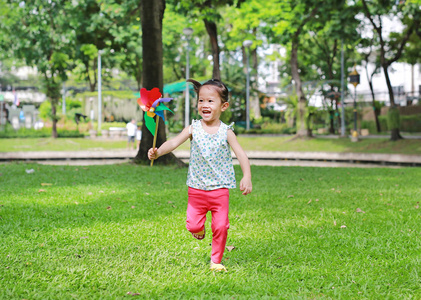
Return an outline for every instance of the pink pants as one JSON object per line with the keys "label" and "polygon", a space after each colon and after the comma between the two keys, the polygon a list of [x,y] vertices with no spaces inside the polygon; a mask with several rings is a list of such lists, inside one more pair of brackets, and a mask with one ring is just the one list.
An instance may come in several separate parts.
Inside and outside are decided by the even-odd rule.
{"label": "pink pants", "polygon": [[227,236],[227,231],[229,228],[229,221],[228,217],[229,207],[229,190],[225,188],[209,191],[200,190],[189,187],[188,190],[188,202],[186,228],[192,233],[197,233],[203,230],[206,219],[206,215],[209,210],[212,214],[212,221],[211,225],[212,231],[212,249],[211,260],[215,263],[220,263],[222,259],[226,244]]}

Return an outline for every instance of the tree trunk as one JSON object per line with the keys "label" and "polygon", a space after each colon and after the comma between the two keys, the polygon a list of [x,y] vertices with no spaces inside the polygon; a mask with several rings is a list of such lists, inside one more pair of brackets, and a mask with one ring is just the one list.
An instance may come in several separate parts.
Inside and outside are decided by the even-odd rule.
{"label": "tree trunk", "polygon": [[381,131],[380,123],[378,117],[380,113],[376,107],[375,104],[375,97],[373,84],[372,79],[373,81],[373,77],[377,70],[377,66],[375,69],[371,74],[371,76],[369,76],[368,67],[368,59],[369,55],[367,55],[365,59],[366,63],[365,66],[366,74],[369,85],[370,90],[372,98],[373,113],[374,113],[375,120],[377,132],[380,133]]}
{"label": "tree trunk", "polygon": [[[388,73],[388,65],[386,64],[382,64],[383,69],[385,77],[389,95],[391,109],[396,109],[396,105],[394,99],[394,95],[393,90]],[[390,128],[391,132],[391,139],[392,141],[396,141],[400,139],[402,139],[402,137],[400,134],[400,130],[397,126],[397,128]],[[399,115],[399,111],[397,109],[398,113]]]}
{"label": "tree trunk", "polygon": [[301,137],[308,135],[308,130],[307,132],[305,124],[306,106],[306,99],[303,92],[302,88],[302,84],[299,72],[298,65],[298,38],[294,38],[292,41],[291,58],[291,68],[292,78],[294,81],[298,100],[297,131],[297,136]]}
{"label": "tree trunk", "polygon": [[212,52],[213,60],[213,73],[212,77],[215,79],[221,79],[220,72],[219,53],[219,49],[217,33],[217,27],[215,23],[206,19],[204,19],[204,21],[205,27],[210,38]]}
{"label": "tree trunk", "polygon": [[[162,24],[165,8],[165,0],[142,0],[141,5],[142,44],[143,52],[142,72],[143,83],[143,87],[150,90],[156,86],[162,93],[163,89],[163,57],[162,34]],[[140,164],[149,164],[149,160],[147,156],[147,152],[153,146],[153,136],[146,127],[145,122],[143,122],[142,129],[142,138],[139,149],[134,161]],[[180,166],[186,165],[171,153],[157,159],[153,164],[176,164]],[[157,138],[156,143],[156,147],[160,147],[166,140],[166,136],[165,125],[162,119],[159,117]]]}
{"label": "tree trunk", "polygon": [[334,116],[335,112],[332,107],[332,109],[329,110],[329,118],[330,124],[329,133],[331,134],[335,134],[334,121]]}
{"label": "tree trunk", "polygon": [[52,137],[54,138],[58,138],[57,127],[57,121],[56,104],[56,100],[51,99],[51,104],[52,122]]}

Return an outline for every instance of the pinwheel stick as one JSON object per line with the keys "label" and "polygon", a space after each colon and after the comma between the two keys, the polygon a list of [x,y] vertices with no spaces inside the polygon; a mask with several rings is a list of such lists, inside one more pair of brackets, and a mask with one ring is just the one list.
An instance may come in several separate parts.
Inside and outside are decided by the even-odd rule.
{"label": "pinwheel stick", "polygon": [[[160,116],[156,115],[156,121],[155,132],[153,142],[153,147],[151,148],[155,149],[156,145],[157,134],[159,125],[159,117]],[[151,162],[150,166],[152,167],[153,165],[154,159],[152,159]]]}

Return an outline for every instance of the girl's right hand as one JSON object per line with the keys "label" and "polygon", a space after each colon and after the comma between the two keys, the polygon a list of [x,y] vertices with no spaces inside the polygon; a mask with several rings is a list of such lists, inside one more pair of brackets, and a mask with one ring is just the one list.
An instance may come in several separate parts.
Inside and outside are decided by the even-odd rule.
{"label": "girl's right hand", "polygon": [[159,157],[157,153],[158,149],[159,148],[150,148],[148,151],[148,157],[150,160],[154,159],[154,160],[158,158]]}

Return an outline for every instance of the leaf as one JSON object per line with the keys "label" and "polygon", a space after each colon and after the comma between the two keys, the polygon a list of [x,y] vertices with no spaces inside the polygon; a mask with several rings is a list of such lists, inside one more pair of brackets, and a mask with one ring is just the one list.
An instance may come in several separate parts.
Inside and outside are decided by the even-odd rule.
{"label": "leaf", "polygon": [[312,199],[310,199],[307,204],[310,204],[312,201]]}
{"label": "leaf", "polygon": [[135,296],[140,295],[142,294],[139,293],[127,292],[127,295]]}
{"label": "leaf", "polygon": [[38,193],[45,192],[47,191],[43,189],[39,189],[38,192]]}
{"label": "leaf", "polygon": [[291,195],[287,196],[287,198],[291,198],[295,196],[294,195]]}
{"label": "leaf", "polygon": [[132,209],[136,208],[134,207],[136,206],[131,206]]}
{"label": "leaf", "polygon": [[151,133],[154,137],[155,133],[156,124],[154,119],[150,117],[145,113],[144,116],[145,124],[147,128]]}
{"label": "leaf", "polygon": [[335,220],[334,222],[334,226],[336,226],[337,225]]}
{"label": "leaf", "polygon": [[359,208],[357,208],[356,211],[358,213],[366,213],[363,211]]}
{"label": "leaf", "polygon": [[228,251],[229,252],[230,252],[235,249],[235,246],[231,246],[233,245],[229,246],[226,246],[226,248]]}
{"label": "leaf", "polygon": [[50,186],[53,184],[49,183],[41,183],[41,186]]}
{"label": "leaf", "polygon": [[348,227],[346,225],[342,225],[340,228],[343,229]]}
{"label": "leaf", "polygon": [[34,169],[27,169],[24,171],[28,174],[34,173],[35,172]]}
{"label": "leaf", "polygon": [[109,206],[105,209],[110,210],[112,209],[111,206]]}

